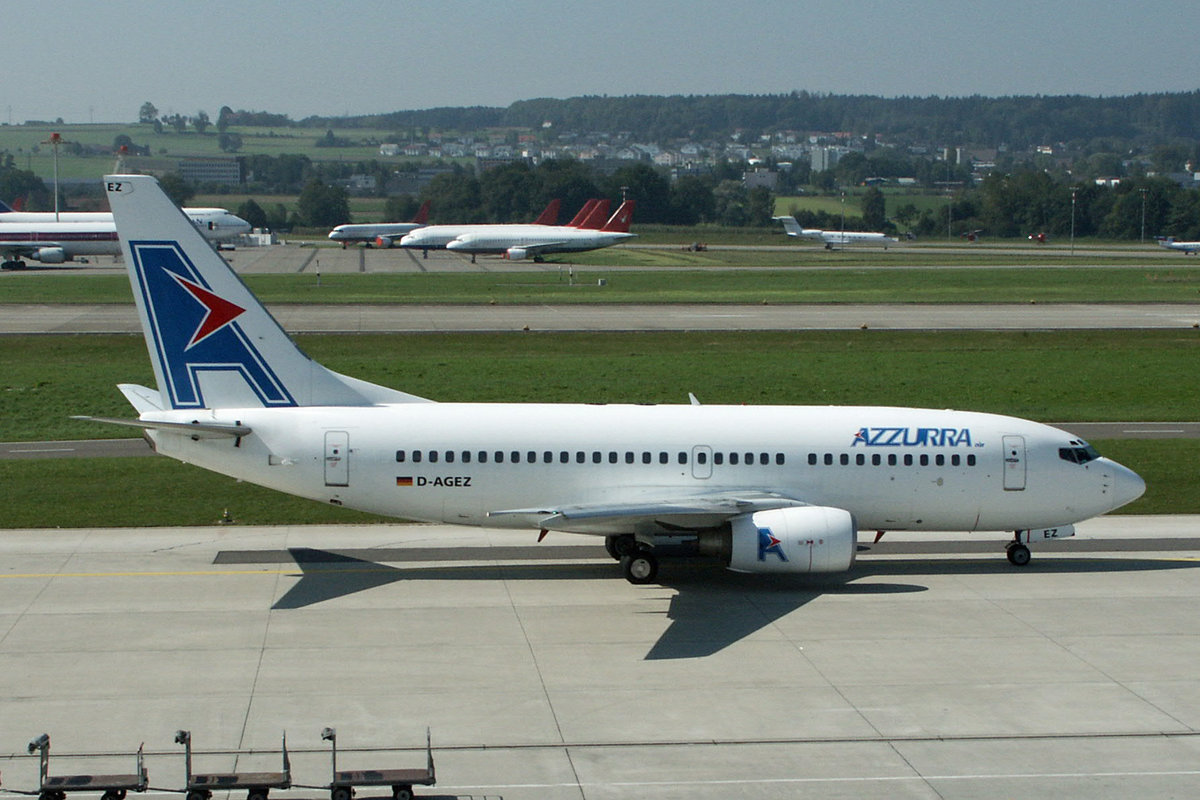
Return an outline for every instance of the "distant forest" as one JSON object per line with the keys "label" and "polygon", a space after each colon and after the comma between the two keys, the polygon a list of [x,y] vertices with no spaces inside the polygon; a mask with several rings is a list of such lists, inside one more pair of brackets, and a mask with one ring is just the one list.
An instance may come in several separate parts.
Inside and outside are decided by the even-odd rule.
{"label": "distant forest", "polygon": [[557,131],[628,133],[640,141],[695,140],[725,138],[739,130],[752,135],[787,130],[873,134],[901,142],[996,145],[1024,148],[1045,144],[1110,138],[1145,145],[1180,139],[1195,139],[1200,131],[1200,90],[1181,93],[1140,94],[1110,97],[1069,96],[951,97],[909,97],[891,98],[794,92],[786,95],[600,96],[517,101],[506,108],[477,107],[424,109],[358,117],[309,117],[296,124],[306,127],[424,128],[463,131],[500,127],[540,128],[547,121]]}

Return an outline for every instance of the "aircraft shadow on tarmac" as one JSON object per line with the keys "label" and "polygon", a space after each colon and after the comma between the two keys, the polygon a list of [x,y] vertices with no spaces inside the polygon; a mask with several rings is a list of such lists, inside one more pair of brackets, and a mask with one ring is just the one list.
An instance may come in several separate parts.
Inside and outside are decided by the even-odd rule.
{"label": "aircraft shadow on tarmac", "polygon": [[[707,657],[771,625],[822,595],[881,596],[928,591],[928,587],[915,583],[889,582],[890,578],[1003,574],[1014,569],[1001,558],[991,556],[984,558],[931,559],[925,558],[859,559],[849,572],[832,576],[784,576],[732,574],[715,564],[671,561],[664,565],[661,587],[674,590],[665,613],[670,624],[644,657],[649,661]],[[414,580],[460,580],[619,579],[615,564],[602,557],[595,563],[438,564],[434,566],[398,567],[343,552],[293,547],[285,552],[272,551],[283,562],[293,562],[300,568],[299,579],[272,607],[276,610],[296,610],[396,582]],[[1038,559],[1022,569],[1022,574],[1076,574],[1184,569],[1200,566],[1200,562],[1138,557],[1074,557]],[[453,560],[452,549],[430,548],[418,560]],[[389,561],[402,561],[403,550],[361,552],[387,556]],[[578,548],[561,548],[577,558],[589,556]],[[538,549],[540,559],[557,555]],[[235,553],[225,563],[243,561]],[[529,548],[513,548],[513,552],[529,553]],[[273,560],[264,552],[257,560]]]}

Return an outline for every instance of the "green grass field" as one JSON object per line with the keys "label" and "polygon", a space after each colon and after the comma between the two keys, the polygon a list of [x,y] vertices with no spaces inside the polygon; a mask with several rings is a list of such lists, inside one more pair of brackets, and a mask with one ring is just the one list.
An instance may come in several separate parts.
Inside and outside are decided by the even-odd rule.
{"label": "green grass field", "polygon": [[[476,303],[525,304],[550,303],[911,303],[1200,302],[1200,268],[1180,265],[1115,268],[931,269],[878,269],[851,265],[799,271],[792,269],[734,269],[715,270],[702,267],[725,265],[718,253],[683,253],[676,250],[625,251],[640,264],[678,268],[666,271],[589,272],[585,265],[575,265],[573,282],[567,270],[520,273],[324,273],[319,281],[314,273],[244,275],[245,282],[266,303]],[[128,280],[124,275],[78,275],[38,273],[0,273],[0,303],[132,303]],[[786,254],[737,254],[737,261],[771,260]],[[603,257],[611,263],[627,253],[611,252]]]}

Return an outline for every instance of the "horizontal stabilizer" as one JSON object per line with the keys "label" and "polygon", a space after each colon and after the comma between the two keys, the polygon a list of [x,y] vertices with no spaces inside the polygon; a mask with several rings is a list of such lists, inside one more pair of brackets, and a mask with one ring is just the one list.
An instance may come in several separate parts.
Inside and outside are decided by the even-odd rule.
{"label": "horizontal stabilizer", "polygon": [[103,417],[85,416],[71,416],[74,419],[97,422],[195,436],[199,438],[241,437],[249,435],[253,430],[248,426],[222,423],[207,423],[193,422],[189,423],[142,420],[133,420]]}

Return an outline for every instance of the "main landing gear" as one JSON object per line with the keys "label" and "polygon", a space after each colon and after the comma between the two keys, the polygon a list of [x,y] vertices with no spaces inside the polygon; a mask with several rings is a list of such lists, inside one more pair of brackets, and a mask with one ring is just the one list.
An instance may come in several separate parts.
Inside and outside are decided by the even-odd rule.
{"label": "main landing gear", "polygon": [[658,560],[649,549],[637,542],[634,536],[626,534],[605,536],[605,547],[609,555],[620,563],[623,575],[630,583],[639,585],[652,583],[656,578],[658,570]]}

